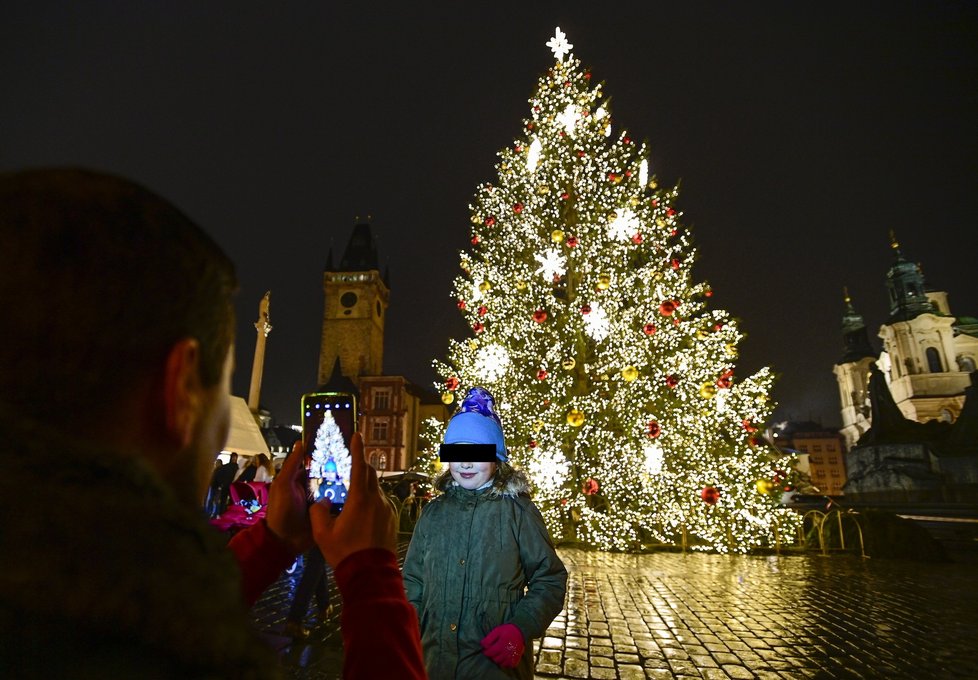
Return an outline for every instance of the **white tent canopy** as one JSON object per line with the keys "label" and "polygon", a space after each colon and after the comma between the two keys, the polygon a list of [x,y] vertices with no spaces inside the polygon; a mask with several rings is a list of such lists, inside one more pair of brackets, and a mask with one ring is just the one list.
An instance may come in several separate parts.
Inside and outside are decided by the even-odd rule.
{"label": "white tent canopy", "polygon": [[231,452],[236,452],[241,456],[254,456],[260,453],[268,453],[268,448],[255,419],[243,398],[231,395],[230,400],[231,411],[229,436],[220,457],[226,460]]}

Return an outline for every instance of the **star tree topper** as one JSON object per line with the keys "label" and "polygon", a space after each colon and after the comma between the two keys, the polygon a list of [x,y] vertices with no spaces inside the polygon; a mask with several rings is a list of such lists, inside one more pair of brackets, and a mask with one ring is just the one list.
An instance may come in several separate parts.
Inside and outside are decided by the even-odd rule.
{"label": "star tree topper", "polygon": [[546,46],[550,47],[553,53],[558,61],[563,61],[564,55],[569,54],[573,46],[566,39],[566,34],[558,27],[556,27],[555,36],[546,43]]}

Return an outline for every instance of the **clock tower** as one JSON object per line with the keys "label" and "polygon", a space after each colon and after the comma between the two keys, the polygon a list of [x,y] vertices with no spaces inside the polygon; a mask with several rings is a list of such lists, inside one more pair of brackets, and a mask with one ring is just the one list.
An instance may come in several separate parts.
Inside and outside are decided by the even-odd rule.
{"label": "clock tower", "polygon": [[324,307],[318,375],[318,384],[323,385],[329,381],[335,362],[339,361],[342,375],[356,382],[360,376],[381,376],[383,369],[383,345],[385,316],[389,301],[389,287],[386,274],[381,277],[377,260],[377,247],[369,223],[358,220],[338,266],[333,266],[332,250],[330,251],[324,273]]}

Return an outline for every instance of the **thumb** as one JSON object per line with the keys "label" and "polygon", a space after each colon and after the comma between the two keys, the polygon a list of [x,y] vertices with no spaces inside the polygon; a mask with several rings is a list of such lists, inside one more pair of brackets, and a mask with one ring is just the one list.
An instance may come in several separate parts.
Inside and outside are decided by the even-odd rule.
{"label": "thumb", "polygon": [[336,518],[330,511],[332,503],[328,499],[310,505],[309,512],[310,520],[314,537],[322,535],[325,539],[331,536]]}

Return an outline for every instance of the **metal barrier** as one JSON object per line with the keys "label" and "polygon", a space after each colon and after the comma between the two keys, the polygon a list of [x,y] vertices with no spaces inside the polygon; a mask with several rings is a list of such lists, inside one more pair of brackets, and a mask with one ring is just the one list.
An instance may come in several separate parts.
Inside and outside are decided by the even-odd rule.
{"label": "metal barrier", "polygon": [[865,546],[862,528],[857,518],[858,513],[848,509],[836,509],[825,513],[818,510],[810,510],[804,514],[802,524],[798,531],[803,545],[807,546],[807,537],[804,531],[804,526],[810,519],[819,541],[819,550],[823,556],[828,555],[829,547],[826,540],[825,531],[825,525],[831,516],[835,514],[838,527],[839,543],[839,550],[846,551],[845,528],[843,520],[848,519],[856,529],[859,541],[859,550],[861,557],[868,558],[865,552]]}

